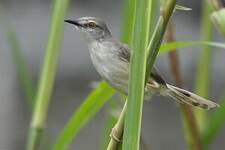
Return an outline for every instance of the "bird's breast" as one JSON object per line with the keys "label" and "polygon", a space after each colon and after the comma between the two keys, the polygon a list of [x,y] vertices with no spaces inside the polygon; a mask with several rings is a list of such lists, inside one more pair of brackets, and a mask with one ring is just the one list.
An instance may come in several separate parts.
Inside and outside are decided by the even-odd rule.
{"label": "bird's breast", "polygon": [[97,42],[93,42],[89,47],[91,58],[94,65],[97,71],[103,79],[105,79],[110,85],[124,93],[127,93],[128,81],[128,72],[129,70],[128,63],[121,61],[121,60],[117,54],[118,54],[116,51],[116,47],[113,47],[109,45],[101,44]]}

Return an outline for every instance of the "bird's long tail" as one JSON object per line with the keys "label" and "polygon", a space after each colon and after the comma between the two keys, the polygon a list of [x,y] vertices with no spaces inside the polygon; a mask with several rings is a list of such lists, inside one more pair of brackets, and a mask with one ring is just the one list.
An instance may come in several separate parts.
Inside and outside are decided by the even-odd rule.
{"label": "bird's long tail", "polygon": [[193,106],[199,107],[205,109],[209,109],[217,107],[219,107],[219,105],[217,103],[207,100],[204,98],[197,95],[193,93],[182,89],[171,85],[167,84],[167,88],[165,94],[169,96],[175,100],[179,103],[187,104]]}

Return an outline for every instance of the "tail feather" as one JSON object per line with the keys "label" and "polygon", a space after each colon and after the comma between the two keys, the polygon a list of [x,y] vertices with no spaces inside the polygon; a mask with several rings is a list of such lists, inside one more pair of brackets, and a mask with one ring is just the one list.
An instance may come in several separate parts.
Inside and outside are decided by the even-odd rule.
{"label": "tail feather", "polygon": [[208,100],[195,94],[185,90],[179,88],[171,85],[167,84],[168,89],[166,91],[166,95],[170,96],[171,97],[179,103],[187,104],[193,106],[199,107],[205,109],[209,109],[217,107],[219,107],[220,106],[216,103]]}

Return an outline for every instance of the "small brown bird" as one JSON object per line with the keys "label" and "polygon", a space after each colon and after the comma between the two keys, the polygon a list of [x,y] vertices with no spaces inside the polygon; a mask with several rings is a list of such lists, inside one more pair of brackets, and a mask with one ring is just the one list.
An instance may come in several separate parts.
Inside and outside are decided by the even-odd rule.
{"label": "small brown bird", "polygon": [[[96,69],[102,78],[107,81],[110,85],[122,93],[127,94],[128,92],[128,78],[130,59],[130,54],[132,50],[125,44],[122,43],[113,37],[107,26],[104,21],[93,17],[83,17],[76,20],[66,20],[64,21],[74,25],[76,28],[84,34],[87,40],[88,45],[92,61]],[[219,105],[211,101],[205,99],[193,93],[168,84],[165,81],[159,74],[156,68],[154,66],[151,73],[150,73],[148,81],[145,88],[145,99],[149,98],[153,94],[159,94],[164,96],[168,96],[172,98],[179,103],[186,104],[199,107],[204,109],[208,109],[218,107]]]}

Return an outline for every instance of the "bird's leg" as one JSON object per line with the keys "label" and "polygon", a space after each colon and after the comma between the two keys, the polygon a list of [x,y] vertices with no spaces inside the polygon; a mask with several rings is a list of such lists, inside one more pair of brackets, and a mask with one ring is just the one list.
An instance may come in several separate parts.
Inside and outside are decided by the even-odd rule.
{"label": "bird's leg", "polygon": [[146,86],[154,89],[159,89],[160,87],[160,86],[156,81],[152,80],[150,80],[147,84]]}

